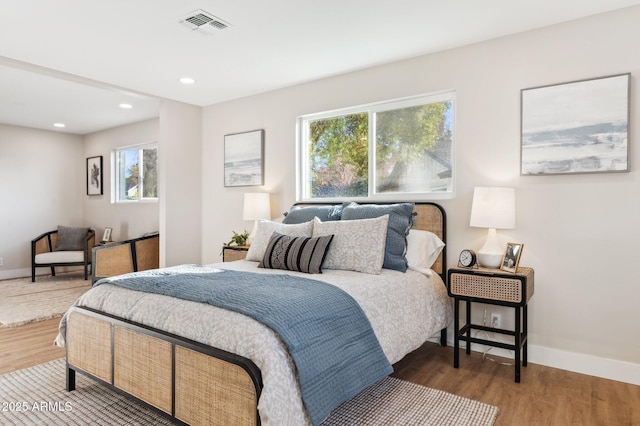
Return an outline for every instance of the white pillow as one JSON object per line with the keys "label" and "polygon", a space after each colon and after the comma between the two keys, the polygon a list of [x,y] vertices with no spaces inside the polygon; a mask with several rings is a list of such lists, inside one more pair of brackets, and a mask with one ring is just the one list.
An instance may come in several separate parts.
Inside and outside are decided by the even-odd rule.
{"label": "white pillow", "polygon": [[380,274],[384,260],[387,226],[389,214],[372,219],[331,221],[323,222],[316,217],[313,224],[313,237],[334,235],[332,242],[322,267],[324,269],[350,270],[372,274]]}
{"label": "white pillow", "polygon": [[294,237],[312,237],[313,221],[310,221],[298,224],[286,224],[265,220],[259,220],[256,232],[251,241],[251,244],[247,253],[246,260],[258,261],[262,261],[267,247],[271,237],[274,232]]}
{"label": "white pillow", "polygon": [[407,237],[407,251],[406,256],[409,268],[415,270],[421,271],[425,269],[430,269],[434,264],[445,245],[434,233],[422,230],[411,229]]}

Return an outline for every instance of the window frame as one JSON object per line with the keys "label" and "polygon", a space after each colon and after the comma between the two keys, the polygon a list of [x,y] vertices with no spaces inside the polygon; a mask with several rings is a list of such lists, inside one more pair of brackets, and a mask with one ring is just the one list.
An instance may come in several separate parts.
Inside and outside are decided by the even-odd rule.
{"label": "window frame", "polygon": [[[112,197],[111,202],[116,204],[143,203],[158,203],[158,197],[142,197],[141,195],[144,190],[143,186],[138,192],[138,199],[120,199],[120,181],[121,181],[119,172],[121,163],[120,154],[125,151],[137,150],[138,152],[139,160],[144,157],[143,152],[146,149],[154,149],[158,152],[158,142],[153,142],[151,143],[138,144],[119,147],[114,149],[111,154],[112,173],[111,174]],[[144,166],[139,168],[139,182],[142,182],[144,178]],[[158,167],[157,155],[156,158],[156,171]]]}
{"label": "window frame", "polygon": [[[455,165],[456,141],[456,108],[457,104],[456,94],[454,90],[425,94],[350,107],[303,115],[297,118],[296,141],[296,196],[298,201],[316,201],[337,202],[347,200],[371,200],[386,201],[405,200],[412,201],[428,199],[439,200],[456,198],[456,169]],[[451,160],[452,170],[450,191],[412,192],[396,192],[376,193],[376,156],[375,121],[376,113],[392,110],[407,108],[446,101],[452,101],[451,113],[452,121]],[[306,122],[330,118],[366,112],[369,116],[368,137],[368,195],[359,197],[309,197],[309,189],[304,187],[309,185],[310,180],[308,132],[309,127]]]}

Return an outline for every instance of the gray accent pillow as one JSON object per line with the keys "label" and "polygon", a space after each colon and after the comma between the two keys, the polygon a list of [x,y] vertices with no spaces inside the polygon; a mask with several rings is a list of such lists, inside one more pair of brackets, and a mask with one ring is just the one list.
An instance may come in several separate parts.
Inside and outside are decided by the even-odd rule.
{"label": "gray accent pillow", "polygon": [[318,273],[322,273],[321,268],[327,254],[330,245],[333,239],[334,235],[313,238],[307,237],[292,237],[274,232],[269,242],[263,258],[258,267],[263,268],[288,270],[314,274]]}
{"label": "gray accent pillow", "polygon": [[383,268],[406,272],[408,265],[406,257],[407,241],[407,236],[413,224],[413,203],[402,203],[382,205],[376,205],[372,204],[362,205],[353,202],[344,206],[342,210],[342,220],[351,220],[373,218],[382,216],[388,214],[389,216],[384,259]]}
{"label": "gray accent pillow", "polygon": [[258,220],[258,227],[254,236],[250,238],[250,246],[245,260],[256,261],[260,262],[263,258],[268,244],[273,233],[277,232],[281,234],[297,237],[311,237],[313,230],[313,222],[309,221],[304,223],[296,224],[286,224],[265,220]]}
{"label": "gray accent pillow", "polygon": [[285,214],[285,217],[282,223],[289,224],[296,224],[310,221],[317,217],[323,222],[330,221],[336,221],[341,219],[342,205],[329,205],[327,206],[318,206],[298,207],[294,206],[289,212]]}
{"label": "gray accent pillow", "polygon": [[55,251],[77,251],[84,250],[84,242],[90,228],[84,227],[73,227],[57,226],[58,234]]}
{"label": "gray accent pillow", "polygon": [[385,250],[388,214],[378,218],[344,221],[346,220],[322,222],[317,218],[314,219],[313,230],[313,237],[333,235],[334,237],[329,251],[323,265],[323,269],[350,270],[371,274],[380,274],[383,265]]}

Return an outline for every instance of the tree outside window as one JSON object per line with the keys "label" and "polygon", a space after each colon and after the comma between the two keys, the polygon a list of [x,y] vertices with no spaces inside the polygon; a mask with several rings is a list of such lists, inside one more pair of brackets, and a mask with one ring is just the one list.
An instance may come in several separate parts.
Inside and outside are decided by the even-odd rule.
{"label": "tree outside window", "polygon": [[322,114],[301,118],[301,152],[305,153],[301,159],[301,176],[302,198],[345,198],[364,197],[380,194],[416,194],[453,191],[453,165],[452,158],[454,134],[453,119],[454,93],[444,95],[378,104],[345,113]]}
{"label": "tree outside window", "polygon": [[157,199],[157,148],[154,144],[145,146],[125,148],[116,150],[115,154],[117,174],[116,179],[116,200],[120,202],[148,200],[153,200]]}
{"label": "tree outside window", "polygon": [[368,113],[360,113],[318,120],[309,123],[309,163],[311,174],[310,191],[312,198],[337,197],[351,197],[366,196],[368,192]]}

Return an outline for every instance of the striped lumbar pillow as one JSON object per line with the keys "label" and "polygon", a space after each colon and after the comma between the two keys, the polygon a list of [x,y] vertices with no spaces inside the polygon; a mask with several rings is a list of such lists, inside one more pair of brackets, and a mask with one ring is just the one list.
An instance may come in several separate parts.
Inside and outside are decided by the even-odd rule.
{"label": "striped lumbar pillow", "polygon": [[269,241],[263,258],[258,267],[262,268],[277,269],[282,269],[310,273],[321,273],[322,264],[325,258],[334,235],[311,238],[309,237],[295,237],[284,235],[274,232]]}

